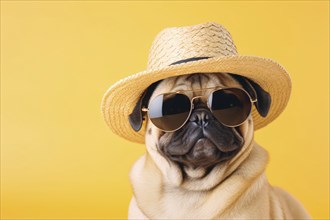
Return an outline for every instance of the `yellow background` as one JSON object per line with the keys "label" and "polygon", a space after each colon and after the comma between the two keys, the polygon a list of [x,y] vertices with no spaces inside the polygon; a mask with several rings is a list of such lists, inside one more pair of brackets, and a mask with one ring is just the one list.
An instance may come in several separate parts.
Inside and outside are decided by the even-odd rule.
{"label": "yellow background", "polygon": [[128,142],[112,134],[103,121],[100,109],[101,98],[109,86],[124,77],[145,69],[150,46],[157,33],[166,27],[191,25],[211,21],[223,24],[231,33],[240,53],[268,57],[278,61],[286,68],[292,77],[293,87],[291,99],[285,111],[276,121],[256,133],[256,140],[270,152],[271,159],[267,169],[267,174],[270,182],[287,190],[301,201],[315,219],[329,218],[329,2],[197,2],[155,2],[73,1],[69,2],[59,1],[1,1],[1,215],[3,219],[46,218],[67,219],[126,218],[128,205],[132,193],[128,177],[129,170],[136,159],[145,152],[144,146]]}

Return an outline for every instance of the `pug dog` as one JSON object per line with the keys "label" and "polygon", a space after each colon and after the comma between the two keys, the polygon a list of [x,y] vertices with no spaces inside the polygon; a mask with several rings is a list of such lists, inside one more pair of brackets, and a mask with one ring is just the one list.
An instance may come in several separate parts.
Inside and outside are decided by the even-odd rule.
{"label": "pug dog", "polygon": [[[131,201],[128,215],[129,219],[312,219],[300,203],[288,193],[281,189],[270,185],[265,175],[265,168],[268,162],[268,153],[253,140],[254,133],[253,120],[250,108],[254,105],[260,115],[266,118],[271,104],[271,97],[266,91],[253,81],[238,75],[227,73],[196,73],[192,74],[167,78],[151,85],[140,98],[129,118],[132,128],[137,131],[141,129],[142,123],[146,120],[146,133],[145,140],[147,151],[133,166],[130,175],[134,195]],[[240,94],[249,98],[252,103],[246,103],[247,109],[242,108],[245,112],[245,116],[235,121],[238,116],[225,111],[235,105],[242,107],[240,102],[231,101],[224,106],[217,108],[211,99],[217,99],[217,94],[225,102],[232,92],[239,98]],[[180,118],[167,118],[163,114],[161,123],[148,106],[152,105],[155,112],[164,105],[170,106],[168,112],[173,107],[177,112],[179,108],[187,108],[189,99],[191,111]],[[218,118],[218,109],[224,109],[226,118]]]}

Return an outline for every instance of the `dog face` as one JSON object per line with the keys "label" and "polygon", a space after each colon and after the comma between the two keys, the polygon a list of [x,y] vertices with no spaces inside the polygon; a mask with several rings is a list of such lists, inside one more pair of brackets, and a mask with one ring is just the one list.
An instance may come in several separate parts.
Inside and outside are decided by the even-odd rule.
{"label": "dog face", "polygon": [[[183,166],[195,168],[199,167],[208,168],[220,162],[232,158],[240,149],[245,142],[238,128],[234,128],[226,127],[216,120],[207,106],[206,99],[198,98],[193,101],[194,107],[189,118],[184,126],[178,130],[173,132],[165,132],[160,130],[149,121],[147,130],[154,134],[149,137],[153,139],[160,152],[167,158]],[[204,88],[211,88],[217,86],[224,88],[229,87],[239,87],[239,83],[227,75],[205,74],[195,74],[169,78],[161,82],[153,93],[151,99],[160,94],[170,92],[175,92],[181,90],[193,90],[185,95],[191,96],[199,96],[208,97],[210,90],[200,90]]]}
{"label": "dog face", "polygon": [[133,112],[130,116],[130,122],[133,128],[141,127],[142,119],[142,113],[140,109],[147,106],[148,101],[160,94],[185,90],[193,90],[186,94],[191,99],[196,96],[199,98],[193,99],[193,109],[186,123],[179,129],[173,132],[166,132],[159,129],[148,119],[147,122],[146,143],[155,147],[158,152],[168,160],[179,165],[187,170],[193,170],[197,169],[206,171],[219,164],[232,159],[241,149],[245,143],[246,135],[246,129],[253,129],[251,114],[244,123],[236,127],[228,127],[220,123],[214,116],[207,105],[207,98],[213,90],[204,90],[202,89],[215,87],[228,88],[241,88],[246,90],[252,98],[258,98],[257,109],[261,115],[265,116],[268,112],[270,104],[270,96],[256,84],[240,76],[224,73],[211,73],[207,74],[193,74],[167,78],[155,84],[142,96]]}

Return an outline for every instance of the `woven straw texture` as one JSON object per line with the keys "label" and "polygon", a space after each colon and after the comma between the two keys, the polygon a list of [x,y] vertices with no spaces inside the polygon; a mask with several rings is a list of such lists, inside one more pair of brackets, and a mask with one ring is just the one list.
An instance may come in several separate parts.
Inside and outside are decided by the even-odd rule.
{"label": "woven straw texture", "polygon": [[[130,141],[140,143],[144,143],[145,128],[145,123],[139,132],[135,132],[131,127],[128,120],[128,116],[132,111],[141,95],[147,87],[158,80],[170,77],[194,73],[213,73],[222,72],[233,73],[250,78],[258,84],[271,95],[272,99],[270,110],[266,118],[261,117],[253,107],[252,115],[254,120],[255,130],[262,128],[277,118],[287,105],[291,91],[291,81],[289,76],[285,69],[278,63],[270,59],[254,56],[244,56],[238,54],[230,34],[223,26],[216,23],[209,22],[192,26],[165,29],[157,35],[152,45],[150,50],[147,69],[146,70],[127,77],[117,82],[108,89],[103,97],[101,106],[104,118],[107,124],[114,133]],[[195,61],[174,65],[171,64],[180,60],[188,59],[193,57],[211,57],[207,59]]]}

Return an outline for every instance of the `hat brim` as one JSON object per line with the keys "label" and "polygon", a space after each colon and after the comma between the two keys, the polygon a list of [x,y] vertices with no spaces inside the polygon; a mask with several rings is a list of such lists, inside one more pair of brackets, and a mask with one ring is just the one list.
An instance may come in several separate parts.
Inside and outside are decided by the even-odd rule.
{"label": "hat brim", "polygon": [[128,116],[132,111],[141,95],[147,87],[156,81],[170,77],[195,73],[209,73],[224,72],[237,74],[249,78],[258,84],[271,95],[272,101],[268,115],[265,118],[261,117],[253,106],[252,114],[255,130],[262,128],[277,118],[287,105],[291,91],[291,80],[286,70],[279,64],[271,59],[254,56],[234,55],[235,56],[217,57],[185,63],[165,67],[165,68],[147,70],[127,77],[119,81],[110,87],[104,94],[101,107],[105,121],[112,131],[118,135],[130,141],[144,144],[145,128],[144,124],[139,132],[135,132],[131,127],[128,120]]}

